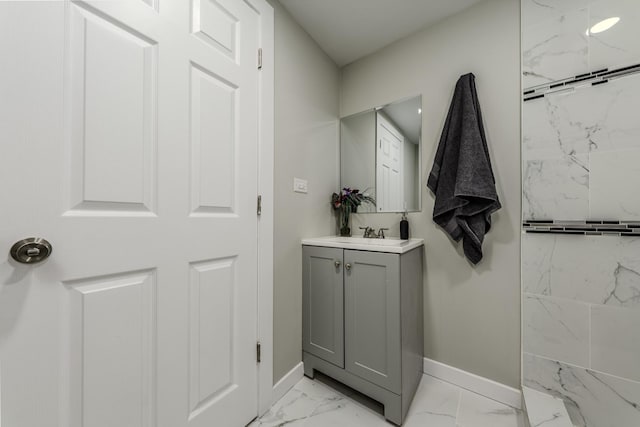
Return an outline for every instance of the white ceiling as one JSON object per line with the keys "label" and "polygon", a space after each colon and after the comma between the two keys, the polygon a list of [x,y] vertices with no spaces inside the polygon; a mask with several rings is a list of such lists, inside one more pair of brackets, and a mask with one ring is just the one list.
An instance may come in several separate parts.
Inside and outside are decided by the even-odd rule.
{"label": "white ceiling", "polygon": [[376,51],[421,29],[431,25],[482,0],[280,0],[280,2],[331,58],[341,67]]}

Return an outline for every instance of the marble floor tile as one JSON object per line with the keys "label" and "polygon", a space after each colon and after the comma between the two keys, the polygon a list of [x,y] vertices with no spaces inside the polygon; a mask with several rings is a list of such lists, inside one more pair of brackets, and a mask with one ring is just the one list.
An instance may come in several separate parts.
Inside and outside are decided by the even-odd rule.
{"label": "marble floor tile", "polygon": [[424,376],[417,391],[412,405],[405,423],[405,427],[417,427],[421,426],[444,427],[456,427],[456,417],[461,393],[461,389],[457,387],[429,376]]}
{"label": "marble floor tile", "polygon": [[319,426],[345,427],[350,426],[370,426],[384,425],[384,419],[382,415],[358,403],[342,393],[318,381],[311,380],[305,377],[299,382],[262,417],[249,425],[253,427],[306,426],[304,427]]}
{"label": "marble floor tile", "polygon": [[531,427],[573,427],[573,426],[565,406],[563,400],[527,387],[523,387],[523,392],[526,405],[527,413]]}
{"label": "marble floor tile", "polygon": [[466,390],[462,390],[457,419],[457,427],[524,427],[524,422],[522,413],[510,407]]}
{"label": "marble floor tile", "polygon": [[[264,415],[249,425],[249,427],[280,427],[284,426],[307,427],[387,427],[392,425],[383,418],[381,406],[347,387],[324,378],[320,379],[332,385],[304,377]],[[524,420],[522,412],[429,376],[424,375],[403,426],[408,427],[428,426],[433,427],[524,427]]]}

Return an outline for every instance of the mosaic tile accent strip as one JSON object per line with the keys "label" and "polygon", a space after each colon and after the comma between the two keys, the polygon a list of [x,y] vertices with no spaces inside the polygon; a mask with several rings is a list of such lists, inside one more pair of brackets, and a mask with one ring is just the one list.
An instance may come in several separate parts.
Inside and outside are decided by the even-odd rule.
{"label": "mosaic tile accent strip", "polygon": [[522,225],[523,229],[526,233],[555,234],[595,235],[606,235],[629,236],[636,237],[640,236],[640,221],[595,220],[577,221],[545,220],[525,220]]}
{"label": "mosaic tile accent strip", "polygon": [[585,85],[596,86],[605,84],[614,79],[634,74],[640,73],[640,64],[637,64],[612,70],[607,69],[603,69],[592,72],[579,75],[563,80],[561,80],[523,90],[523,101],[526,102],[538,99],[543,98],[547,95],[560,92],[573,91],[576,87]]}

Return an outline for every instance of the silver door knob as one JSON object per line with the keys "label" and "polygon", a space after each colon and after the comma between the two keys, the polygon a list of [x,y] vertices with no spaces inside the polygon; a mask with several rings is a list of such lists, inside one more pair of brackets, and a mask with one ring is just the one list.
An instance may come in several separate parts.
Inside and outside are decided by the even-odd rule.
{"label": "silver door knob", "polygon": [[11,257],[17,262],[25,264],[34,264],[42,261],[48,258],[52,252],[52,245],[46,240],[42,238],[32,238],[34,237],[21,240],[17,242],[11,247],[10,252]]}
{"label": "silver door knob", "polygon": [[334,263],[335,267],[338,268],[340,267],[341,263],[341,262],[336,260]]}
{"label": "silver door knob", "polygon": [[352,267],[350,263],[349,263],[345,264],[346,271],[347,270],[349,271],[351,268]]}

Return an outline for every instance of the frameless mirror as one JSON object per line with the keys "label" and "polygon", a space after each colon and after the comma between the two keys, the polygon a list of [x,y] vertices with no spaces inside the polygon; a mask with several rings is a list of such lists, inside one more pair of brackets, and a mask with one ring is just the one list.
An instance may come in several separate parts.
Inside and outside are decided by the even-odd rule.
{"label": "frameless mirror", "polygon": [[340,139],[341,157],[341,188],[354,188],[373,196],[376,201],[376,206],[360,205],[357,213],[417,211],[421,210],[420,187],[420,180],[422,109],[421,96],[416,96],[349,116],[341,119]]}

